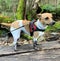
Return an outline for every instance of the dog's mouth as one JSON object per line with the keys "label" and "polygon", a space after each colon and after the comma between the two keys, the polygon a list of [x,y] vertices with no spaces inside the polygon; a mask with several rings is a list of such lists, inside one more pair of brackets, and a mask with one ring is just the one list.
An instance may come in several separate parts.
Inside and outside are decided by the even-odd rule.
{"label": "dog's mouth", "polygon": [[54,21],[49,24],[45,24],[47,25],[51,25],[52,27],[55,23],[55,21]]}

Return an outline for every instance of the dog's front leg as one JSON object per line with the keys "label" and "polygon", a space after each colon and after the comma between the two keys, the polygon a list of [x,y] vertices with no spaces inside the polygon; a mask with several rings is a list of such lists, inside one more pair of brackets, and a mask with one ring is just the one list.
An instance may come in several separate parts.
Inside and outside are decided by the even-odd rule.
{"label": "dog's front leg", "polygon": [[33,37],[33,48],[37,50],[40,49],[36,46],[39,44],[37,44],[39,33],[39,31],[35,31],[37,32],[34,32]]}

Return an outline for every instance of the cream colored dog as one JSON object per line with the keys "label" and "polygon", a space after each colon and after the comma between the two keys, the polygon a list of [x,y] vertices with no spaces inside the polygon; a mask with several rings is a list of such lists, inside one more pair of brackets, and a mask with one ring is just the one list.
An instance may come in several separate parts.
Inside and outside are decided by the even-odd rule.
{"label": "cream colored dog", "polygon": [[[14,49],[17,50],[17,44],[16,46],[17,42],[17,41],[20,37],[20,35],[21,31],[22,31],[27,34],[30,35],[30,26],[29,28],[30,21],[26,20],[18,20],[16,21],[15,21],[11,24],[10,31],[12,33],[14,41],[13,40]],[[45,13],[41,14],[37,14],[38,19],[34,22],[34,25],[39,29],[34,31],[38,31],[39,31],[39,32],[37,32],[37,33],[33,35],[33,41],[34,49],[36,47],[37,43],[37,36],[41,35],[40,34],[40,31],[42,31],[44,31],[46,27],[46,25],[52,25],[56,22],[52,19],[52,14],[50,13]],[[24,26],[25,27],[23,27],[20,26]],[[22,27],[21,28],[20,28],[18,27]],[[18,28],[20,29],[17,29]],[[15,30],[16,29],[18,30]],[[14,30],[16,31],[13,31]]]}

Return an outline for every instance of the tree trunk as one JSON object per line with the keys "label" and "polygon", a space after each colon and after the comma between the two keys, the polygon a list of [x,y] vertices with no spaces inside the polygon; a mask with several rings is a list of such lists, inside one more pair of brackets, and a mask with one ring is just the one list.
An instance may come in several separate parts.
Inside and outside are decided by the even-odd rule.
{"label": "tree trunk", "polygon": [[16,16],[16,18],[22,20],[20,19],[24,19],[24,15],[25,7],[25,0],[20,0],[18,6]]}
{"label": "tree trunk", "polygon": [[26,19],[26,0],[24,0],[24,19]]}

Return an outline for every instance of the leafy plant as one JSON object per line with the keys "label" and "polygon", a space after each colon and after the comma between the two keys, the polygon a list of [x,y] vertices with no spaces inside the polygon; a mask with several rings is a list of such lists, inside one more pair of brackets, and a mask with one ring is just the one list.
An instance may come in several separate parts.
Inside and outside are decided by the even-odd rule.
{"label": "leafy plant", "polygon": [[55,11],[59,16],[60,14],[60,5],[58,5],[55,10]]}
{"label": "leafy plant", "polygon": [[51,27],[52,26],[49,26],[47,27],[46,31],[53,32],[60,32],[60,21],[59,21],[55,23],[56,24]]}
{"label": "leafy plant", "polygon": [[21,37],[28,40],[32,40],[33,38],[30,36],[26,34],[22,34],[22,36]]}
{"label": "leafy plant", "polygon": [[45,10],[50,12],[54,12],[55,11],[55,7],[54,6],[49,4],[46,4],[41,6],[42,10]]}
{"label": "leafy plant", "polygon": [[10,23],[14,21],[14,20],[6,16],[0,16],[0,23],[5,22],[6,23]]}

